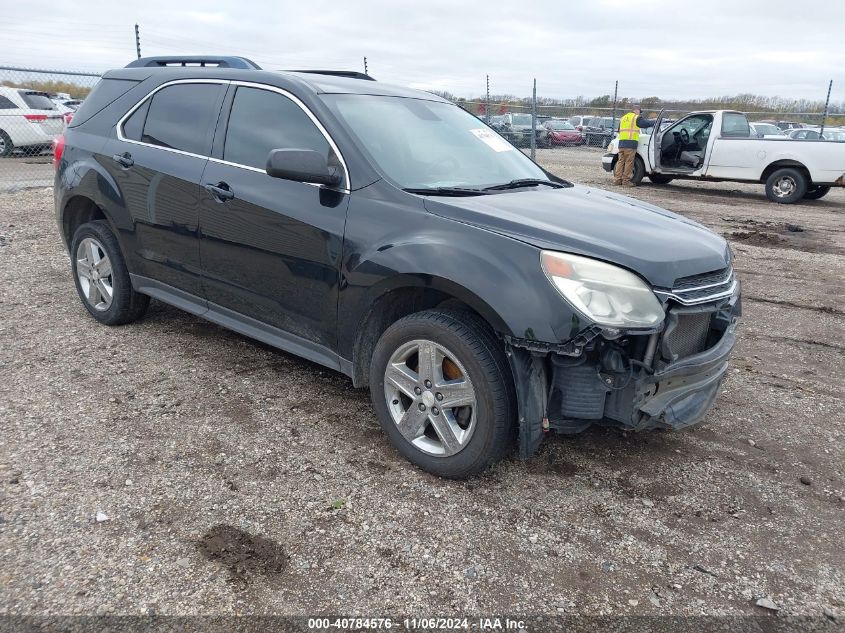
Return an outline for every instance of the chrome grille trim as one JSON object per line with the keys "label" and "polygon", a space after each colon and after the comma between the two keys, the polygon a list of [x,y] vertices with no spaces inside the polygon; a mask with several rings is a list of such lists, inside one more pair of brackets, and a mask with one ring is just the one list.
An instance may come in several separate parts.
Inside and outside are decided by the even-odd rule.
{"label": "chrome grille trim", "polygon": [[[671,299],[683,305],[696,305],[730,297],[736,292],[737,282],[733,271],[730,267],[721,271],[712,272],[676,280],[674,287],[670,290],[654,290],[655,294],[663,301]],[[712,289],[712,292],[701,293]]]}

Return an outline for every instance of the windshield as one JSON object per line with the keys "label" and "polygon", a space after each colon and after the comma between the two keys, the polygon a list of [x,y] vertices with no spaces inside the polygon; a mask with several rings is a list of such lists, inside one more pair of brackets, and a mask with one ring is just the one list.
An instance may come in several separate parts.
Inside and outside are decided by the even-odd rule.
{"label": "windshield", "polygon": [[555,121],[550,123],[552,129],[557,130],[573,130],[575,129],[572,125],[567,122]]}
{"label": "windshield", "polygon": [[403,188],[469,187],[476,188],[526,178],[548,180],[544,172],[522,153],[471,114],[453,104],[417,99],[367,95],[335,94],[322,97],[329,103],[382,173]]}
{"label": "windshield", "polygon": [[531,116],[527,114],[516,114],[512,116],[512,121],[514,125],[526,125],[530,126],[532,122]]}

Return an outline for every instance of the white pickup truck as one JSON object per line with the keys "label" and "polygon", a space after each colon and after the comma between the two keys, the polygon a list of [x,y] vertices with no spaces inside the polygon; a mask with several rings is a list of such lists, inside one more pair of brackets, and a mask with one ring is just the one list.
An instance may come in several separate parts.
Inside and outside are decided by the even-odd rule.
{"label": "white pickup truck", "polygon": [[[665,184],[674,179],[696,179],[714,181],[760,182],[765,184],[766,195],[773,202],[788,204],[805,199],[820,199],[834,186],[845,187],[845,142],[787,140],[752,137],[746,115],[736,111],[715,110],[690,113],[661,130],[662,111],[654,127],[641,131],[632,181],[638,184],[645,175],[655,184]],[[617,160],[618,138],[613,138],[602,160],[604,169],[612,172]]]}

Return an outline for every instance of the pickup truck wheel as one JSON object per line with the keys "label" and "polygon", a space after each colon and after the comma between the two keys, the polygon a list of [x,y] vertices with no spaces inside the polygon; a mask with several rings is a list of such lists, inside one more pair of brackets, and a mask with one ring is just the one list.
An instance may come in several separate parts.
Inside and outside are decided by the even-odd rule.
{"label": "pickup truck wheel", "polygon": [[119,325],[132,322],[140,318],[147,309],[150,298],[134,291],[117,240],[106,221],[99,220],[81,225],[74,235],[70,249],[72,270],[78,294],[83,304],[91,315],[99,322],[108,325]]}
{"label": "pickup truck wheel", "polygon": [[512,377],[501,344],[484,324],[473,314],[449,310],[428,310],[404,317],[389,327],[378,341],[373,354],[370,370],[371,398],[380,423],[395,448],[410,461],[429,473],[442,477],[460,479],[479,473],[504,456],[515,445],[515,396]]}
{"label": "pickup truck wheel", "polygon": [[783,168],[775,171],[768,177],[765,187],[766,195],[770,201],[783,204],[790,204],[798,201],[802,199],[807,191],[808,184],[806,176],[799,170],[792,168]]}
{"label": "pickup truck wheel", "polygon": [[831,187],[830,186],[816,185],[808,188],[804,196],[804,199],[813,200],[819,199],[823,197],[830,191]]}
{"label": "pickup truck wheel", "polygon": [[0,156],[5,157],[10,156],[14,149],[14,145],[10,138],[6,132],[0,129]]}
{"label": "pickup truck wheel", "polygon": [[631,178],[631,182],[636,185],[639,185],[645,175],[645,168],[643,160],[639,156],[635,156],[635,162],[634,167]]}
{"label": "pickup truck wheel", "polygon": [[649,180],[654,184],[662,185],[670,183],[674,178],[669,176],[662,174],[653,173],[648,175]]}

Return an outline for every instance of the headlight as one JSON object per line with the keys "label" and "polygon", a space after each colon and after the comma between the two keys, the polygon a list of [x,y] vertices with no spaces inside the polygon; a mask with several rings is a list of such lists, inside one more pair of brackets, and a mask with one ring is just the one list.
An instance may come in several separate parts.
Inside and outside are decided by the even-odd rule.
{"label": "headlight", "polygon": [[655,326],[662,322],[665,316],[663,309],[651,289],[637,276],[622,268],[590,258],[550,251],[541,251],[541,263],[544,273],[565,299],[580,312],[599,325],[630,328]]}

